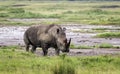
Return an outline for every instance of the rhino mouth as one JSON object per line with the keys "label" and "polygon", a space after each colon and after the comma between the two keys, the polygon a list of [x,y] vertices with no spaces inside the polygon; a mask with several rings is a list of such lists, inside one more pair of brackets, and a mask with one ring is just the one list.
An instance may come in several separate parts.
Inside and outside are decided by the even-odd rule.
{"label": "rhino mouth", "polygon": [[62,50],[62,52],[69,52],[70,42],[71,44],[71,38],[70,38],[65,47],[65,50]]}

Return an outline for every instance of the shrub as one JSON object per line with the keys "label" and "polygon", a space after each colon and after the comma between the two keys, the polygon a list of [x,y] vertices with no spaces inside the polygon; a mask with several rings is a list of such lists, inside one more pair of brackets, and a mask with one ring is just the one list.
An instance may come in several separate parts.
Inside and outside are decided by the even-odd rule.
{"label": "shrub", "polygon": [[62,61],[58,62],[55,66],[53,70],[53,74],[75,74],[75,69],[74,64],[71,59],[62,59]]}

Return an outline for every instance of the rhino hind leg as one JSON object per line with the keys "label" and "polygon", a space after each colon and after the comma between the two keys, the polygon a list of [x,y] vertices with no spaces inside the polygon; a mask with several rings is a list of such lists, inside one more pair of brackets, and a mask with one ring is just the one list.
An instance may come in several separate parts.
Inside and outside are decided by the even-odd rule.
{"label": "rhino hind leg", "polygon": [[36,46],[32,46],[31,52],[34,53],[36,50]]}
{"label": "rhino hind leg", "polygon": [[29,47],[28,43],[25,47],[26,47],[26,51],[28,52],[29,50],[30,45]]}
{"label": "rhino hind leg", "polygon": [[25,33],[24,38],[24,39],[26,51],[29,51],[30,43]]}

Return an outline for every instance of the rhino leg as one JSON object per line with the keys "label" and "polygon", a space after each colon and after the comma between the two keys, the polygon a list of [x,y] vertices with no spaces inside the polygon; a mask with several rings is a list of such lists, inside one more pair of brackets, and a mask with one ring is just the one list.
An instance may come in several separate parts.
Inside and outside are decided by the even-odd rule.
{"label": "rhino leg", "polygon": [[59,49],[55,49],[56,55],[59,55],[60,51]]}
{"label": "rhino leg", "polygon": [[43,55],[46,56],[48,52],[48,49],[49,47],[47,43],[43,43],[42,42],[41,47],[43,51]]}
{"label": "rhino leg", "polygon": [[46,56],[48,52],[48,47],[45,45],[42,46],[43,54],[45,56]]}
{"label": "rhino leg", "polygon": [[48,52],[48,49],[46,48],[42,48],[43,52],[43,55],[46,56]]}
{"label": "rhino leg", "polygon": [[31,52],[34,53],[36,50],[36,46],[32,46]]}
{"label": "rhino leg", "polygon": [[48,52],[48,48],[47,50],[45,49],[43,49],[43,55],[46,56]]}
{"label": "rhino leg", "polygon": [[25,46],[26,48],[27,53],[29,51],[29,47],[31,46],[27,45]]}

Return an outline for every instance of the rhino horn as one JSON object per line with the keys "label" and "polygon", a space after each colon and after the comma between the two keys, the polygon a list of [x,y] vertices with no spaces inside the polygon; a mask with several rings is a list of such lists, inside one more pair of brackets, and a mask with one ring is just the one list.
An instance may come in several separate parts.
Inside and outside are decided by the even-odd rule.
{"label": "rhino horn", "polygon": [[70,38],[66,46],[66,50],[67,48],[66,52],[69,52],[69,47],[71,42],[71,38]]}
{"label": "rhino horn", "polygon": [[71,38],[70,38],[68,43],[67,44],[68,49],[69,47],[71,42]]}

